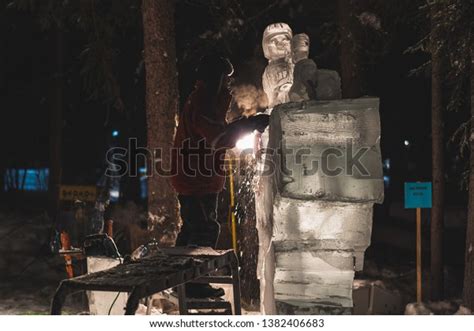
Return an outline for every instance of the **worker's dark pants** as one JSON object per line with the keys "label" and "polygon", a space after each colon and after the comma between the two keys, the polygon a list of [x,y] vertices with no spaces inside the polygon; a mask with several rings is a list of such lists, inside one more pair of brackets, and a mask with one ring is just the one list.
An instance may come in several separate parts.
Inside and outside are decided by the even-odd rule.
{"label": "worker's dark pants", "polygon": [[176,246],[184,246],[189,245],[206,246],[215,248],[221,227],[217,221],[217,193],[212,194],[198,195],[177,195],[180,203],[180,213],[183,223],[176,240]]}

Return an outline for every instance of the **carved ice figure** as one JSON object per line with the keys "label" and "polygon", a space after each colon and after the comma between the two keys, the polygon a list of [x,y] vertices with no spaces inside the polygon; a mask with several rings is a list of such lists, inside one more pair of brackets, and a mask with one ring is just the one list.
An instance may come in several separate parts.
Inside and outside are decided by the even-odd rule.
{"label": "carved ice figure", "polygon": [[317,89],[318,69],[316,64],[313,60],[308,58],[309,54],[310,40],[308,35],[301,33],[303,34],[298,34],[293,37],[291,42],[292,60],[294,64],[293,80],[293,84],[289,92],[289,97],[291,101],[297,102],[305,100],[313,100],[317,99]]}
{"label": "carved ice figure", "polygon": [[263,36],[262,45],[265,57],[269,61],[262,77],[262,85],[268,99],[268,108],[272,108],[276,105],[288,102],[289,98],[288,94],[293,82],[293,64],[291,60],[291,49],[292,29],[285,23],[274,23],[266,27]]}

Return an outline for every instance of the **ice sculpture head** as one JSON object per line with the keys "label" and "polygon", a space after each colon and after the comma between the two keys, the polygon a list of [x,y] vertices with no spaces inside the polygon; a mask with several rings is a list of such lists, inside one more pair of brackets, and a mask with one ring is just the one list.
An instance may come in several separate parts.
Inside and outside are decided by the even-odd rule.
{"label": "ice sculpture head", "polygon": [[298,34],[293,37],[291,41],[291,47],[292,59],[293,63],[297,63],[301,60],[306,59],[309,57],[309,53],[310,41],[309,37],[307,34],[301,33],[303,34]]}
{"label": "ice sculpture head", "polygon": [[271,61],[287,57],[291,51],[291,47],[292,31],[288,24],[284,23],[275,23],[267,26],[264,31],[262,43],[265,58]]}

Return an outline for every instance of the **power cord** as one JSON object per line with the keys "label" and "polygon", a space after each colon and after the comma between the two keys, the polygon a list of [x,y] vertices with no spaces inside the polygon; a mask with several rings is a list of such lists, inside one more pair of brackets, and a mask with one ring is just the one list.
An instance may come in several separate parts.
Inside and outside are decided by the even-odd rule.
{"label": "power cord", "polygon": [[[123,260],[119,252],[114,240],[112,239],[111,241],[113,245],[117,255],[120,263],[118,264],[123,264]],[[121,293],[122,292],[118,292],[111,305],[108,311],[108,315],[112,314],[111,313],[111,311],[118,298]]]}
{"label": "power cord", "polygon": [[111,313],[111,311],[118,298],[121,293],[122,292],[118,292],[110,307],[108,311],[108,315],[112,314]]}

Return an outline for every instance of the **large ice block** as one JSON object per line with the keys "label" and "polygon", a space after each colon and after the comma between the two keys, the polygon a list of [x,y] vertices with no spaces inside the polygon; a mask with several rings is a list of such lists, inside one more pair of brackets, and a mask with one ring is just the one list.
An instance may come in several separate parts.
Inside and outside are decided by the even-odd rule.
{"label": "large ice block", "polygon": [[281,315],[346,315],[350,314],[352,309],[349,307],[344,307],[336,305],[333,305],[329,302],[323,303],[323,304],[316,302],[308,301],[288,300],[284,302],[282,301],[276,300],[276,308]]}
{"label": "large ice block", "polygon": [[352,284],[354,276],[353,263],[353,254],[349,251],[340,251],[319,250],[315,251],[301,251],[281,252],[275,251],[276,265],[274,283],[275,299],[283,302],[294,303],[294,301],[304,301],[322,304],[330,302],[333,305],[348,307],[352,307]]}
{"label": "large ice block", "polygon": [[275,253],[276,259],[276,268],[292,270],[319,271],[319,272],[326,271],[333,271],[348,270],[353,271],[353,255],[351,252],[330,250],[320,250],[316,251],[299,251],[279,252]]}
{"label": "large ice block", "polygon": [[355,100],[307,101],[278,105],[273,109],[269,128],[262,137],[263,153],[260,159],[260,174],[256,191],[256,209],[259,240],[259,253],[258,274],[261,286],[261,305],[263,314],[313,313],[317,312],[336,313],[347,313],[352,305],[352,283],[355,271],[362,269],[365,249],[369,246],[372,228],[373,204],[383,201],[383,180],[380,147],[380,126],[378,112],[378,98],[363,98]]}
{"label": "large ice block", "polygon": [[352,307],[353,302],[352,299],[352,285],[353,275],[348,277],[343,286],[340,283],[336,285],[331,285],[323,283],[321,284],[312,284],[286,283],[275,283],[275,300],[284,302],[293,303],[296,301],[303,302],[310,302],[313,304],[325,304],[330,303],[333,305],[344,307]]}
{"label": "large ice block", "polygon": [[325,201],[315,200],[315,201],[291,199],[284,197],[278,197],[275,201],[274,207],[273,224],[273,240],[277,242],[284,242],[288,248],[292,247],[286,243],[294,241],[300,247],[309,247],[313,244],[318,249],[350,249],[361,248],[365,250],[369,245],[371,236],[373,207],[371,203],[352,203]]}
{"label": "large ice block", "polygon": [[383,198],[383,176],[381,164],[380,139],[380,126],[378,110],[378,98],[362,98],[327,101],[312,101],[282,104],[273,109],[268,139],[273,143],[274,162],[277,169],[276,173],[279,190],[282,196],[298,199],[358,202],[381,202]]}

